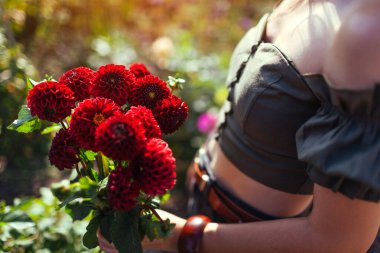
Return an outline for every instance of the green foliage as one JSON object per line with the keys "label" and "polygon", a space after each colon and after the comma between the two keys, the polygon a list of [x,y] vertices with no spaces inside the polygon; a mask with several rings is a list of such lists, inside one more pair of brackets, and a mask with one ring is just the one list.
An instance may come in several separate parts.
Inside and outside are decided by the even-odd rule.
{"label": "green foliage", "polygon": [[39,118],[31,115],[30,109],[25,105],[23,105],[18,115],[18,119],[15,120],[12,124],[7,127],[8,130],[14,130],[21,133],[29,133],[33,131],[41,128],[41,122]]}
{"label": "green foliage", "polygon": [[33,80],[34,79],[28,78],[27,79],[27,88],[30,89],[31,89],[38,84],[38,82]]}
{"label": "green foliage", "polygon": [[115,244],[120,253],[143,253],[140,242],[140,236],[138,228],[139,228],[139,209],[134,207],[129,213],[123,212],[115,212],[113,220],[111,224],[110,234],[112,242]]}
{"label": "green foliage", "polygon": [[50,190],[46,188],[41,188],[41,198],[30,198],[16,199],[13,205],[6,206],[2,201],[0,205],[0,252],[43,252],[60,253],[83,252],[98,252],[98,249],[93,250],[89,250],[84,247],[81,242],[88,220],[72,222],[72,219],[61,209],[57,209],[58,200],[54,198]]}
{"label": "green foliage", "polygon": [[44,128],[44,130],[40,133],[43,134],[50,134],[56,132],[58,132],[61,128],[62,130],[62,125],[58,124],[52,124],[54,125]]}
{"label": "green foliage", "polygon": [[96,234],[100,224],[100,216],[96,216],[94,217],[93,217],[86,228],[86,232],[84,235],[83,239],[83,243],[86,247],[90,249],[94,248],[98,246],[98,240]]}
{"label": "green foliage", "polygon": [[174,228],[175,224],[171,223],[169,219],[162,221],[158,218],[158,216],[153,213],[149,212],[147,212],[141,217],[141,221],[140,225],[143,232],[149,239],[151,241],[158,238],[167,238],[170,234],[171,230]]}

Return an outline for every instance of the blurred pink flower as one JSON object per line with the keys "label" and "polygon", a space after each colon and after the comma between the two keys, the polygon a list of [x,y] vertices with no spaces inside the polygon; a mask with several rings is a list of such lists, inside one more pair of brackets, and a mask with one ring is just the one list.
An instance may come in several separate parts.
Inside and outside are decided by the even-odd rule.
{"label": "blurred pink flower", "polygon": [[197,127],[200,132],[206,134],[211,132],[215,128],[217,121],[217,116],[213,113],[209,112],[205,112],[200,115],[197,120]]}

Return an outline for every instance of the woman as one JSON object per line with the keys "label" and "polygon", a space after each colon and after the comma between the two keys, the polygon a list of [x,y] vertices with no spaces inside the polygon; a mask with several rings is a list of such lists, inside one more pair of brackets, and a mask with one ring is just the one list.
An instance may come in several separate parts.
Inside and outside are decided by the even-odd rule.
{"label": "woman", "polygon": [[[220,115],[220,122],[217,133],[207,143],[195,161],[193,212],[206,212],[214,222],[201,218],[188,221],[163,211],[160,215],[170,218],[176,225],[171,237],[164,241],[144,242],[144,247],[172,251],[193,252],[366,252],[374,241],[380,225],[380,88],[375,84],[380,82],[380,32],[380,2],[376,0],[283,0],[271,14],[263,17],[257,26],[249,31],[237,47],[232,58],[228,79],[229,95]],[[114,247],[99,235],[100,246],[107,252],[116,252]],[[189,229],[196,233],[188,233]]]}

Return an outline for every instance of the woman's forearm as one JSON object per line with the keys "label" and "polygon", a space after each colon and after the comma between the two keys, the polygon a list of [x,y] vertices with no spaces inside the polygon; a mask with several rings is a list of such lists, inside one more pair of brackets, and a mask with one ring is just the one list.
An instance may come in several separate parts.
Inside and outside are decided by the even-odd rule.
{"label": "woman's forearm", "polygon": [[375,238],[380,226],[380,204],[359,200],[352,200],[339,193],[335,193],[328,189],[315,185],[314,188],[314,196],[313,209],[309,217],[284,219],[272,221],[268,221],[240,224],[221,224],[211,223],[206,226],[201,246],[201,253],[214,253],[212,252],[224,253],[289,252],[306,252],[310,253],[315,252],[321,252],[326,253],[331,252],[336,253],[365,252],[371,245]]}
{"label": "woman's forearm", "polygon": [[288,252],[294,253],[299,252],[322,252],[327,253],[332,252],[336,253],[341,252],[364,252],[365,250],[359,248],[355,248],[355,243],[351,243],[340,239],[344,232],[342,230],[340,235],[332,235],[324,234],[314,228],[307,218],[293,218],[280,220],[240,224],[222,224],[210,223],[205,229],[201,247],[201,253],[209,253],[213,252],[224,253],[234,253],[279,252],[283,253]]}

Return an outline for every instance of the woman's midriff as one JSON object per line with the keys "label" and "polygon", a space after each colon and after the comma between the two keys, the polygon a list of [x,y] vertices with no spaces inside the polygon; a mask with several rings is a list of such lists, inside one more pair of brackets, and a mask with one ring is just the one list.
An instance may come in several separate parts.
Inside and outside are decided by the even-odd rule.
{"label": "woman's midriff", "polygon": [[224,154],[219,145],[213,138],[207,144],[207,150],[211,157],[211,166],[213,173],[217,180],[223,184],[228,190],[253,207],[261,211],[270,215],[282,217],[288,217],[295,216],[303,212],[311,203],[312,199],[312,195],[302,195],[283,192],[264,185],[247,176],[234,166]]}

